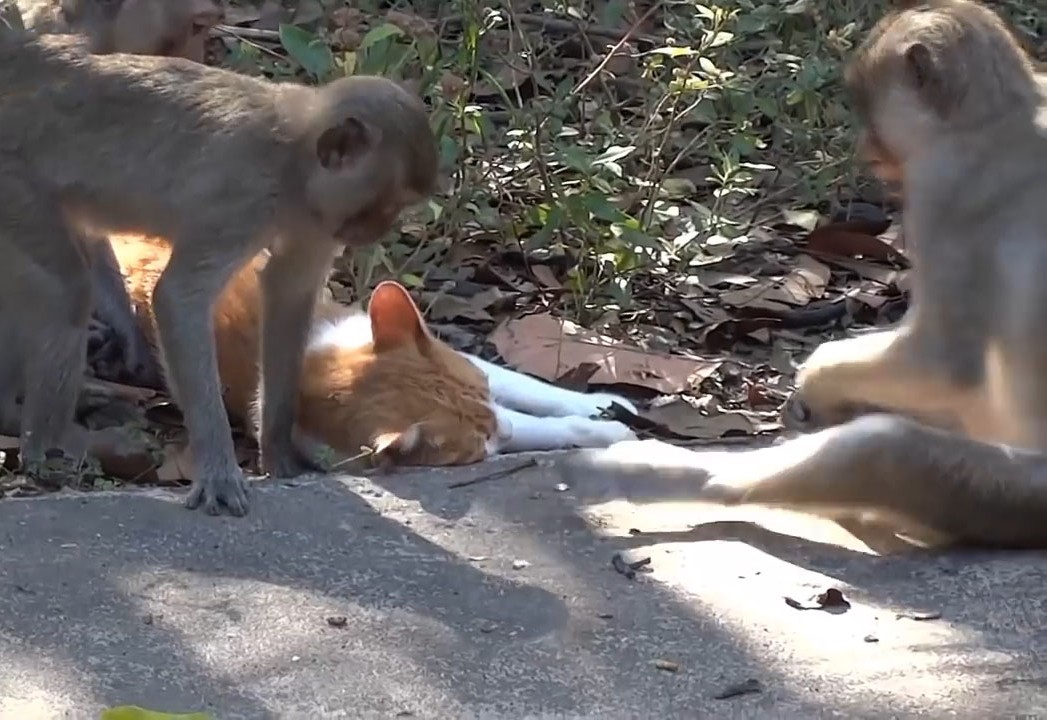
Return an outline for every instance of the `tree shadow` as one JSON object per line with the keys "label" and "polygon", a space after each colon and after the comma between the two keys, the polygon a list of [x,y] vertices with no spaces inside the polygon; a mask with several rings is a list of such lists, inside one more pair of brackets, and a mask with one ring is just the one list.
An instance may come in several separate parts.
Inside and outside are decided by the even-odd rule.
{"label": "tree shadow", "polygon": [[[382,491],[371,480],[327,478],[290,487],[264,482],[252,496],[252,513],[244,519],[214,518],[186,511],[164,493],[118,493],[0,504],[6,534],[2,568],[8,591],[0,595],[8,667],[49,666],[55,691],[101,704],[135,703],[166,710],[209,709],[221,718],[415,713],[416,717],[545,713],[557,716],[691,717],[698,713],[782,713],[816,717],[841,707],[800,687],[789,668],[778,667],[721,621],[716,608],[644,578],[628,582],[609,563],[613,551],[664,537],[608,538],[582,518],[540,472],[533,471],[451,491],[446,476],[425,471],[381,478]],[[874,596],[885,575],[907,595],[933,579],[921,565],[865,556],[843,564],[824,560],[834,549],[732,524],[686,532],[696,541],[729,536],[782,553],[792,561],[814,563]],[[716,701],[712,695],[749,677],[759,677],[766,690],[760,694]],[[963,620],[972,624],[987,647],[1001,649],[1014,628],[990,632],[973,609]],[[883,696],[857,693],[847,716],[871,716],[864,705]],[[654,666],[661,658],[679,662],[679,673]],[[999,710],[1001,701],[989,699],[986,709]],[[531,565],[513,570],[513,561],[522,559]]]}

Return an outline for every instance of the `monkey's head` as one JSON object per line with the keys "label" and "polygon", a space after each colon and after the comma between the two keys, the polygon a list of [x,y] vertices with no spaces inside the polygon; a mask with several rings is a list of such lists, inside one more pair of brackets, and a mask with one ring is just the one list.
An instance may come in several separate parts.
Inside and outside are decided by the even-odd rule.
{"label": "monkey's head", "polygon": [[83,34],[88,38],[92,52],[98,54],[121,53],[181,57],[204,63],[205,50],[204,46],[209,29],[222,20],[224,13],[220,0],[62,0],[61,9],[65,21],[72,30]]}
{"label": "monkey's head", "polygon": [[1038,97],[1032,63],[1012,31],[996,13],[970,0],[933,0],[921,3],[905,2],[878,22],[852,58],[845,72],[845,84],[859,122],[864,126],[863,151],[903,164],[943,134],[979,126],[1009,112],[1035,112]]}
{"label": "monkey's head", "polygon": [[320,90],[319,107],[310,109],[309,156],[313,158],[305,190],[307,204],[322,230],[346,245],[366,245],[377,241],[390,230],[404,208],[426,199],[435,190],[438,170],[438,149],[423,102],[394,81],[376,76],[354,76],[336,80]]}

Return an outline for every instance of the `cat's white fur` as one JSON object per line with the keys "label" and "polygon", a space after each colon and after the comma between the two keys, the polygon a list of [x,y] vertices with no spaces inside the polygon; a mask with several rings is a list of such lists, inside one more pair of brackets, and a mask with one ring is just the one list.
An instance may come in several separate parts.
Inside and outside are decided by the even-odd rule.
{"label": "cat's white fur", "polygon": [[[636,439],[631,430],[621,422],[596,418],[602,410],[616,403],[633,413],[637,411],[633,403],[616,395],[604,393],[582,393],[555,386],[525,374],[492,363],[467,353],[460,353],[484,373],[490,386],[489,404],[497,419],[497,433],[488,443],[488,456],[500,453],[577,448],[602,448],[623,440]],[[364,312],[354,312],[334,322],[318,322],[312,331],[306,351],[333,346],[349,348],[358,347],[372,340],[371,321]]]}

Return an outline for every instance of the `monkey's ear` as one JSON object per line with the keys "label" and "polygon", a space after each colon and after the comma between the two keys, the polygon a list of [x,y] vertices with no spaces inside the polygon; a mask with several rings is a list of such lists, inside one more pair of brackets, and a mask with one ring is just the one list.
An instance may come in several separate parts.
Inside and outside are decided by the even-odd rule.
{"label": "monkey's ear", "polygon": [[350,164],[373,147],[377,140],[377,132],[355,117],[349,117],[338,124],[328,128],[318,138],[316,148],[317,156],[324,169],[337,170]]}
{"label": "monkey's ear", "polygon": [[934,57],[931,50],[922,42],[914,42],[904,51],[904,58],[907,71],[917,87],[922,89],[934,83],[937,76],[937,69]]}
{"label": "monkey's ear", "polygon": [[384,281],[375,288],[368,306],[368,314],[371,321],[372,335],[376,351],[380,352],[411,344],[422,350],[429,342],[430,336],[420,312],[406,289],[396,281]]}
{"label": "monkey's ear", "polygon": [[960,90],[954,81],[943,72],[943,68],[933,50],[923,43],[915,42],[905,49],[904,60],[907,74],[923,101],[941,116],[945,117],[956,101]]}

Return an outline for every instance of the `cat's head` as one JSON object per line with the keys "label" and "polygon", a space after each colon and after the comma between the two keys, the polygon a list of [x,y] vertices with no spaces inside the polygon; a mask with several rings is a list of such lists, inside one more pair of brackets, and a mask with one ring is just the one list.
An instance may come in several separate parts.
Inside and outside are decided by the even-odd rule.
{"label": "cat's head", "polygon": [[324,348],[307,354],[300,417],[302,428],[341,453],[354,455],[363,447],[373,448],[379,464],[412,465],[447,465],[472,463],[485,458],[489,441],[496,433],[497,423],[489,401],[489,385],[483,372],[451,347],[431,334],[410,295],[402,285],[389,280],[376,286],[367,308],[373,341],[357,348]]}

